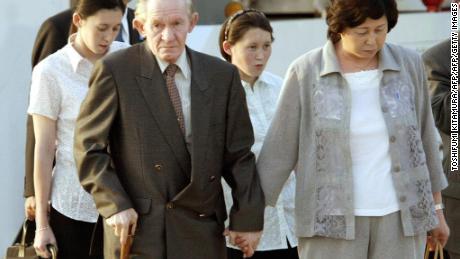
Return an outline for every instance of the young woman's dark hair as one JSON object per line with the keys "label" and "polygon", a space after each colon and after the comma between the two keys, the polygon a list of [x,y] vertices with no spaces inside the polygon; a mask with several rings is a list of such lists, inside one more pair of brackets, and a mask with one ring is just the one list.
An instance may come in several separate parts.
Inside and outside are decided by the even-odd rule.
{"label": "young woman's dark hair", "polygon": [[219,40],[219,45],[221,54],[227,61],[231,62],[231,56],[226,53],[223,48],[223,42],[226,41],[233,45],[241,39],[247,31],[253,28],[259,28],[268,32],[271,34],[272,41],[274,40],[273,35],[273,30],[268,20],[265,15],[261,12],[253,9],[248,9],[237,12],[233,15],[228,18],[223,24],[220,31]]}
{"label": "young woman's dark hair", "polygon": [[398,14],[397,5],[395,0],[331,0],[331,5],[327,11],[327,16],[326,20],[328,25],[327,37],[334,43],[338,42],[341,39],[339,34],[347,28],[352,28],[358,26],[364,22],[367,18],[376,19],[386,16],[388,23],[388,32],[396,25],[398,18]]}
{"label": "young woman's dark hair", "polygon": [[[124,13],[126,6],[123,0],[79,0],[74,10],[74,12],[78,13],[82,19],[85,19],[93,15],[99,11],[103,9],[113,10],[115,9],[119,9]],[[71,28],[71,33],[75,33],[77,31],[77,27],[72,23]]]}

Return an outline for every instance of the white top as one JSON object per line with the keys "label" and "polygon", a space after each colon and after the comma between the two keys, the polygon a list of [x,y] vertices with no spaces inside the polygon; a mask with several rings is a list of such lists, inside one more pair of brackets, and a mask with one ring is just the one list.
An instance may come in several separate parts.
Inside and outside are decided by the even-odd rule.
{"label": "white top", "polygon": [[391,158],[389,152],[389,136],[381,109],[379,93],[380,83],[383,75],[381,71],[377,70],[343,74],[351,90],[351,109],[350,132],[350,139],[352,163],[355,212],[355,216],[383,216],[399,210],[395,189],[393,183],[391,172]]}
{"label": "white top", "polygon": [[[90,222],[96,222],[98,215],[92,196],[83,190],[79,182],[73,152],[75,122],[79,112],[80,106],[87,93],[89,80],[93,65],[90,61],[84,58],[74,49],[73,44],[76,34],[69,36],[69,43],[61,49],[41,61],[33,70],[28,113],[42,115],[56,121],[57,126],[56,139],[56,163],[53,169],[51,196],[51,202],[53,207],[62,214],[75,220]],[[114,41],[110,47],[109,53],[129,46],[129,44]]]}
{"label": "white top", "polygon": [[[297,239],[295,235],[294,197],[295,195],[295,175],[292,173],[286,182],[284,186],[276,207],[265,207],[264,230],[259,244],[257,250],[261,251],[283,249],[287,249],[287,239],[292,247],[297,246]],[[263,142],[271,121],[276,110],[276,107],[282,84],[282,78],[267,72],[263,72],[252,88],[246,81],[241,81],[246,94],[246,99],[251,122],[254,130],[255,142],[251,149],[257,158],[260,152]],[[230,188],[224,180],[223,183],[225,200],[228,214],[233,203]],[[227,247],[237,248],[229,244],[227,239]]]}
{"label": "white top", "polygon": [[[188,149],[191,150],[190,147],[192,139],[191,116],[191,68],[187,56],[185,49],[178,59],[175,64],[179,67],[175,75],[175,81],[181,100],[182,110],[184,118],[185,134],[185,139]],[[169,64],[155,56],[158,64],[163,75]]]}

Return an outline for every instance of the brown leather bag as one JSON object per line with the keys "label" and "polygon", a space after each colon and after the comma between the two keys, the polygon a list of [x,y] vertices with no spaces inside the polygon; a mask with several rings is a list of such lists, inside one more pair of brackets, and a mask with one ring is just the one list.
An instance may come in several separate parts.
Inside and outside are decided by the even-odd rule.
{"label": "brown leather bag", "polygon": [[[8,247],[4,259],[37,259],[41,258],[36,254],[33,244],[35,233],[35,226],[34,222],[26,220],[23,225],[18,234],[12,246]],[[57,259],[57,248],[53,245],[48,245],[48,248],[51,254],[53,259]]]}

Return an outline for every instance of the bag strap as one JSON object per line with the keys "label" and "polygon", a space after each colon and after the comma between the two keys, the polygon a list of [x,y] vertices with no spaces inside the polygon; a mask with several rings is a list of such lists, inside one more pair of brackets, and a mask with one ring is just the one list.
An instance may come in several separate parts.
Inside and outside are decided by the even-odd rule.
{"label": "bag strap", "polygon": [[28,220],[26,219],[23,224],[22,231],[21,241],[19,245],[18,257],[24,257],[25,255],[26,242],[25,241],[27,233],[27,230]]}
{"label": "bag strap", "polygon": [[48,249],[52,256],[52,259],[57,259],[58,250],[57,247],[51,244],[49,244],[48,246],[47,244],[47,249]]}

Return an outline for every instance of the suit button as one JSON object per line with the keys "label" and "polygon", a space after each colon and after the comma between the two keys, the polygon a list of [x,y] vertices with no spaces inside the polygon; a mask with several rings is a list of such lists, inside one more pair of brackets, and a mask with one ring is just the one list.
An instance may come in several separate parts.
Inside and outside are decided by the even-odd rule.
{"label": "suit button", "polygon": [[387,113],[388,112],[388,108],[384,106],[383,108],[382,106],[382,111],[383,113]]}
{"label": "suit button", "polygon": [[400,172],[401,169],[399,165],[396,165],[394,168],[394,172]]}
{"label": "suit button", "polygon": [[161,171],[162,169],[162,165],[160,164],[155,164],[154,167],[156,171]]}
{"label": "suit button", "polygon": [[209,181],[212,182],[217,178],[213,175],[209,177]]}
{"label": "suit button", "polygon": [[399,198],[400,202],[404,203],[407,199],[406,196],[402,196]]}
{"label": "suit button", "polygon": [[391,136],[390,138],[390,142],[393,143],[396,141],[396,137],[395,136]]}
{"label": "suit button", "polygon": [[175,207],[175,205],[171,202],[170,202],[166,204],[166,208],[169,209],[174,209]]}

